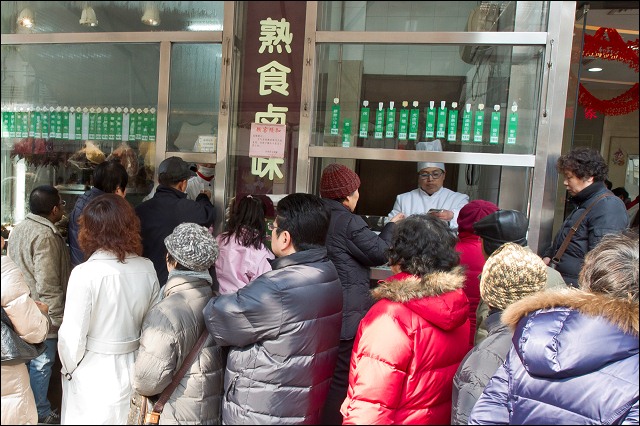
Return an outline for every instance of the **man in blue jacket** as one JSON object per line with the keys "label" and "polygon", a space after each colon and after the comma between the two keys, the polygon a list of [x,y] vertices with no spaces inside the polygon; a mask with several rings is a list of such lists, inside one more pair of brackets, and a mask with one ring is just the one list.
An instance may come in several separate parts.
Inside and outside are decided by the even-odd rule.
{"label": "man in blue jacket", "polygon": [[77,199],[69,219],[68,232],[68,240],[70,251],[72,268],[86,260],[85,255],[80,248],[78,241],[79,229],[79,218],[88,202],[100,195],[107,193],[113,193],[122,197],[125,197],[129,177],[125,168],[120,162],[116,160],[105,161],[96,166],[93,175],[93,187],[87,191]]}
{"label": "man in blue jacket", "polygon": [[215,210],[206,191],[198,195],[195,201],[187,199],[186,189],[188,179],[196,174],[183,159],[174,156],[166,159],[161,162],[158,169],[159,179],[159,184],[153,197],[137,206],[136,213],[140,219],[143,248],[143,255],[153,262],[161,287],[166,283],[168,276],[164,239],[171,234],[176,226],[185,222],[191,222],[207,227],[211,226],[215,220]]}

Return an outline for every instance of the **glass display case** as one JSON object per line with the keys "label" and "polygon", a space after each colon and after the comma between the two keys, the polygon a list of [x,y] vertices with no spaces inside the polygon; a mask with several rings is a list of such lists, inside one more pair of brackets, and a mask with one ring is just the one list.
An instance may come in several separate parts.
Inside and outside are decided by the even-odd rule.
{"label": "glass display case", "polygon": [[128,199],[136,205],[153,187],[158,88],[159,49],[157,45],[141,44],[114,44],[48,45],[2,46],[2,56],[12,65],[11,69],[3,69],[3,82],[13,90],[2,90],[2,148],[0,154],[2,169],[2,224],[11,224],[24,218],[27,210],[29,194],[34,187],[44,184],[55,185],[60,191],[69,211],[73,208],[76,198],[91,186],[93,169],[101,162],[114,159],[121,162],[129,174]]}

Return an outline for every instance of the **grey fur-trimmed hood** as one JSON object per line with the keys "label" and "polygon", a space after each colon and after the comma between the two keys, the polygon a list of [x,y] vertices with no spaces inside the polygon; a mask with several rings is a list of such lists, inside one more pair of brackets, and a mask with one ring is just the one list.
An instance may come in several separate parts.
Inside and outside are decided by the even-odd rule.
{"label": "grey fur-trimmed hood", "polygon": [[568,307],[589,316],[602,317],[619,328],[624,332],[639,337],[639,306],[638,302],[627,301],[600,294],[595,294],[573,289],[546,291],[536,293],[518,301],[506,308],[501,317],[502,322],[515,329],[520,319],[532,312],[542,309],[549,309],[557,307]]}

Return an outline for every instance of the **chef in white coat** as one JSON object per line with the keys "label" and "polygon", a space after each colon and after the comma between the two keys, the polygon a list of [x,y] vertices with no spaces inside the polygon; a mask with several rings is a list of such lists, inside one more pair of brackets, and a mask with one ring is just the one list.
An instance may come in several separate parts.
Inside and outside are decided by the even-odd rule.
{"label": "chef in white coat", "polygon": [[[418,188],[397,196],[392,210],[388,215],[389,219],[400,213],[404,213],[407,216],[414,214],[423,214],[428,213],[449,222],[451,229],[458,230],[457,220],[460,209],[469,202],[469,195],[452,191],[443,187],[446,175],[444,163],[432,162],[418,162],[417,168],[418,182]],[[429,142],[419,142],[416,146],[416,150],[442,151],[440,139]]]}
{"label": "chef in white coat", "polygon": [[188,181],[186,191],[188,199],[195,200],[200,193],[206,193],[209,197],[210,201],[213,203],[215,168],[215,163],[198,163],[197,165],[196,176],[191,177]]}

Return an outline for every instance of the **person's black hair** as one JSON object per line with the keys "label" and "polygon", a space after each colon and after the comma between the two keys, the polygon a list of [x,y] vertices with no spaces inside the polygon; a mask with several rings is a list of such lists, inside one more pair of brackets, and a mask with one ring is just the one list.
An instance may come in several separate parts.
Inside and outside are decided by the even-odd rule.
{"label": "person's black hair", "polygon": [[60,205],[60,196],[58,190],[54,187],[50,185],[42,185],[33,189],[29,198],[29,208],[31,213],[42,216],[49,215],[55,206]]}
{"label": "person's black hair", "polygon": [[236,241],[244,247],[248,247],[252,246],[257,249],[263,248],[266,235],[266,226],[265,221],[266,207],[262,199],[251,195],[246,195],[233,204],[232,210],[229,218],[227,231],[223,233],[221,238],[224,243],[228,243],[230,238],[234,237]]}
{"label": "person's black hair", "polygon": [[288,231],[291,237],[292,243],[296,251],[302,251],[325,246],[326,238],[329,225],[330,214],[326,209],[320,197],[311,194],[299,193],[294,193],[283,198],[278,202],[277,207],[276,221],[277,227],[276,232],[279,236],[284,230]]}
{"label": "person's black hair", "polygon": [[410,215],[397,224],[387,253],[390,265],[397,265],[404,272],[419,276],[423,276],[439,271],[448,272],[459,264],[459,254],[455,249],[457,238],[455,232],[451,230],[446,222],[431,215]]}
{"label": "person's black hair", "polygon": [[587,179],[592,176],[595,182],[602,182],[607,178],[608,172],[608,166],[599,151],[591,148],[582,147],[578,147],[561,156],[557,161],[556,165],[558,172],[562,173],[565,171],[569,171],[577,177],[581,179]]}
{"label": "person's black hair", "polygon": [[625,202],[628,200],[629,196],[629,194],[624,187],[618,187],[614,189],[613,188],[612,192],[615,196],[619,197],[622,196],[622,200]]}
{"label": "person's black hair", "polygon": [[169,263],[173,263],[174,265],[174,269],[184,271],[190,271],[191,269],[183,265],[174,258],[171,254],[172,253],[167,252],[167,262]]}
{"label": "person's black hair", "polygon": [[94,187],[101,190],[106,193],[114,193],[119,188],[124,191],[126,189],[128,182],[128,175],[124,166],[117,160],[112,160],[108,161],[105,161],[96,166],[93,175],[93,183]]}
{"label": "person's black hair", "polygon": [[639,232],[640,222],[640,210],[637,210],[633,218],[630,222],[629,227],[631,229],[635,232],[637,233]]}
{"label": "person's black hair", "polygon": [[610,190],[612,189],[612,185],[613,185],[611,181],[607,179],[605,179],[604,182],[607,188]]}

